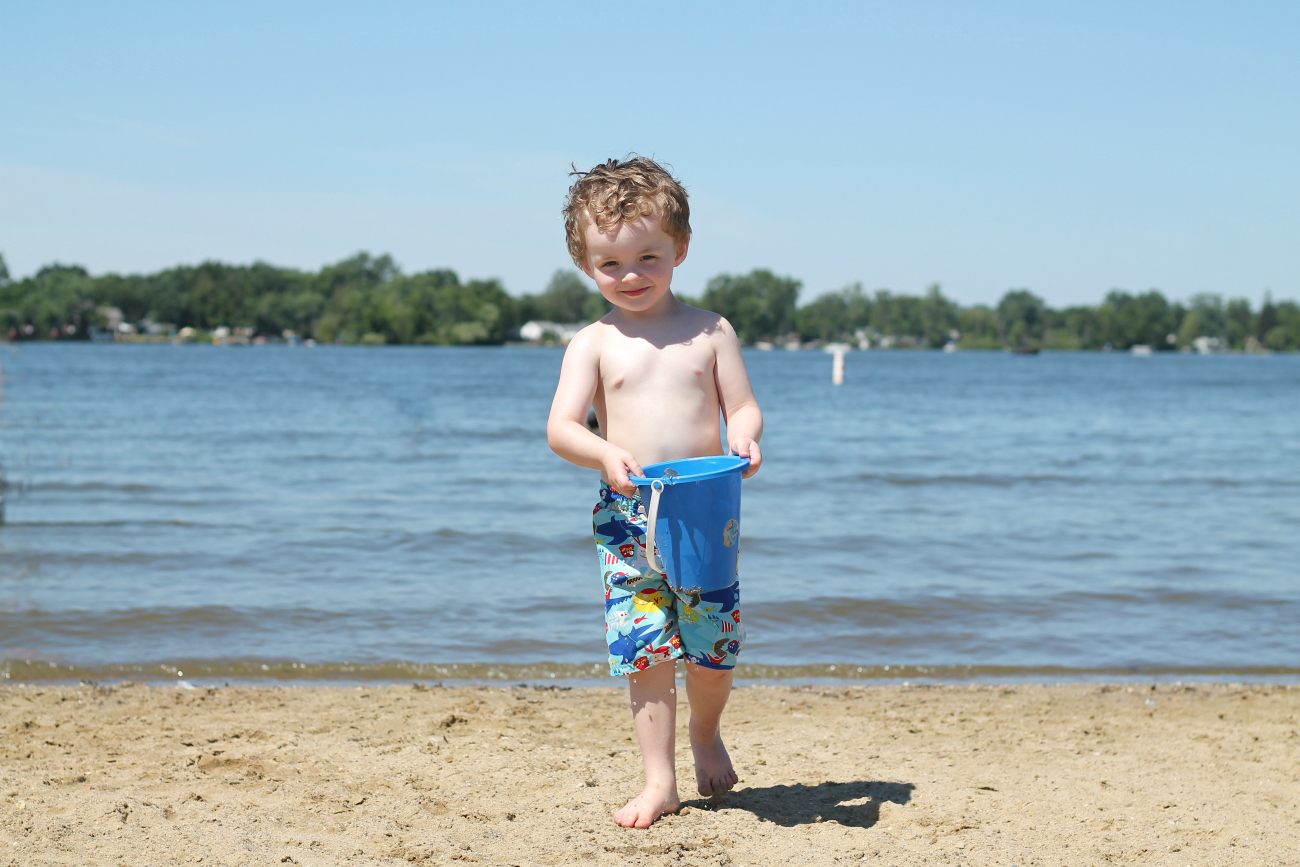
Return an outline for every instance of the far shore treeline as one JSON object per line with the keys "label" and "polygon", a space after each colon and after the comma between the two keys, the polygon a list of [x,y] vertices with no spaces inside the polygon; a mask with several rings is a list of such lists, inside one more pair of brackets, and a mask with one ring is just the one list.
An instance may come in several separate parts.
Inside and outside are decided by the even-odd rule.
{"label": "far shore treeline", "polygon": [[[566,324],[589,322],[607,313],[609,306],[576,271],[558,270],[541,293],[512,297],[496,279],[463,281],[450,269],[403,274],[389,257],[361,253],[313,273],[264,264],[230,265],[214,262],[173,268],[146,275],[91,275],[80,266],[49,265],[28,278],[12,281],[0,256],[0,333],[12,340],[86,340],[109,331],[209,339],[218,328],[249,337],[309,339],[350,344],[499,344],[519,339],[519,327],[530,321]],[[1300,350],[1300,304],[1268,298],[1256,309],[1245,299],[1205,293],[1177,303],[1157,291],[1110,291],[1098,305],[1052,308],[1028,289],[1009,290],[995,306],[956,304],[934,284],[922,296],[867,290],[858,283],[797,306],[801,282],[760,269],[741,275],[720,274],[709,281],[701,297],[684,300],[727,316],[745,343],[846,342],[857,346],[1046,349],[1125,349],[1139,344],[1158,349]]]}

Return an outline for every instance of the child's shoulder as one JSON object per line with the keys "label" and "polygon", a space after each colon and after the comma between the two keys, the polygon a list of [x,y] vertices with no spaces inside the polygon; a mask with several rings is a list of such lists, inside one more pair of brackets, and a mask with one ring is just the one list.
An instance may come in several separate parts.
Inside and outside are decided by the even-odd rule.
{"label": "child's shoulder", "polygon": [[621,342],[649,338],[653,344],[663,339],[670,343],[686,342],[701,336],[710,342],[736,343],[737,336],[730,323],[718,313],[688,305],[680,302],[672,315],[661,319],[631,323],[624,320],[617,309],[581,329],[569,342],[569,352],[578,355],[598,355],[607,350],[616,351]]}
{"label": "child's shoulder", "polygon": [[719,342],[728,344],[738,342],[736,332],[728,320],[720,314],[704,309],[694,307],[684,303],[680,304],[682,311],[682,319],[688,323],[687,331],[700,335],[712,342]]}
{"label": "child's shoulder", "polygon": [[602,319],[591,323],[581,329],[571,337],[566,346],[566,356],[593,354],[598,355],[601,350],[607,326]]}
{"label": "child's shoulder", "polygon": [[706,309],[700,308],[681,302],[680,307],[683,311],[683,315],[689,317],[696,322],[712,331],[724,331],[735,334],[729,322],[720,314]]}
{"label": "child's shoulder", "polygon": [[[707,338],[718,337],[736,339],[736,334],[731,325],[721,314],[705,309],[692,306],[678,298],[672,315],[657,321],[648,329],[670,331],[676,333],[689,332],[691,336],[700,335]],[[613,311],[599,322],[605,322],[617,315],[618,311]]]}

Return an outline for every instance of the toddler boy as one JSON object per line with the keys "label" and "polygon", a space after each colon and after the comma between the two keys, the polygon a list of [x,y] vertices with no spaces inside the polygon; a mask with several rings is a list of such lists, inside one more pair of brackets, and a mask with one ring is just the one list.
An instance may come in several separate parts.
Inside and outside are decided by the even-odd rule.
{"label": "toddler boy", "polygon": [[[685,189],[653,160],[639,157],[610,161],[575,176],[564,211],[569,253],[615,309],[577,334],[568,346],[548,423],[548,444],[566,461],[602,471],[600,498],[594,510],[594,532],[605,585],[606,628],[612,676],[628,675],[632,708],[646,776],[645,790],[613,815],[620,826],[643,828],[680,807],[674,761],[676,658],[686,659],[686,688],[691,710],[689,730],[699,792],[706,797],[730,790],[738,780],[718,728],[744,633],[740,622],[738,582],[725,590],[678,597],[664,577],[661,563],[646,560],[644,506],[628,476],[640,476],[642,465],[675,459],[722,454],[720,414],[725,418],[730,452],[750,458],[746,478],[759,470],[762,458],[758,443],[764,426],[733,328],[723,317],[682,304],[670,291],[674,269],[686,259],[691,234]],[[584,421],[594,406],[604,438],[589,431]]]}

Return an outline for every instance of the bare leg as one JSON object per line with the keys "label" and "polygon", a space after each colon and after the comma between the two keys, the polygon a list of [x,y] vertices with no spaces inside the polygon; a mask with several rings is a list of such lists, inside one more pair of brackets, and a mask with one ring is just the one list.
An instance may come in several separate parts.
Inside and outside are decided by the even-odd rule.
{"label": "bare leg", "polygon": [[687,662],[686,687],[691,709],[689,732],[695,763],[698,792],[706,797],[725,792],[733,788],[738,779],[720,734],[720,719],[732,689],[733,674],[732,670],[717,670]]}
{"label": "bare leg", "polygon": [[675,775],[675,727],[676,723],[675,660],[667,660],[644,671],[636,672],[628,676],[635,728],[643,759],[646,781],[644,791],[614,814],[615,822],[624,827],[647,828],[664,813],[676,813],[680,806]]}

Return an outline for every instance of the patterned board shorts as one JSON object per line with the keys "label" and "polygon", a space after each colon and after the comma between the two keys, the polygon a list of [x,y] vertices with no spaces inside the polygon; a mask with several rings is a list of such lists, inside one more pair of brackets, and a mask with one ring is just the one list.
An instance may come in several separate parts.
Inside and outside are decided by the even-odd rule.
{"label": "patterned board shorts", "polygon": [[739,610],[739,581],[721,590],[679,595],[662,575],[650,569],[645,552],[646,515],[640,495],[629,498],[602,483],[599,501],[593,511],[594,536],[604,581],[606,633],[612,677],[646,669],[662,661],[682,658],[710,669],[732,670],[745,636]]}

